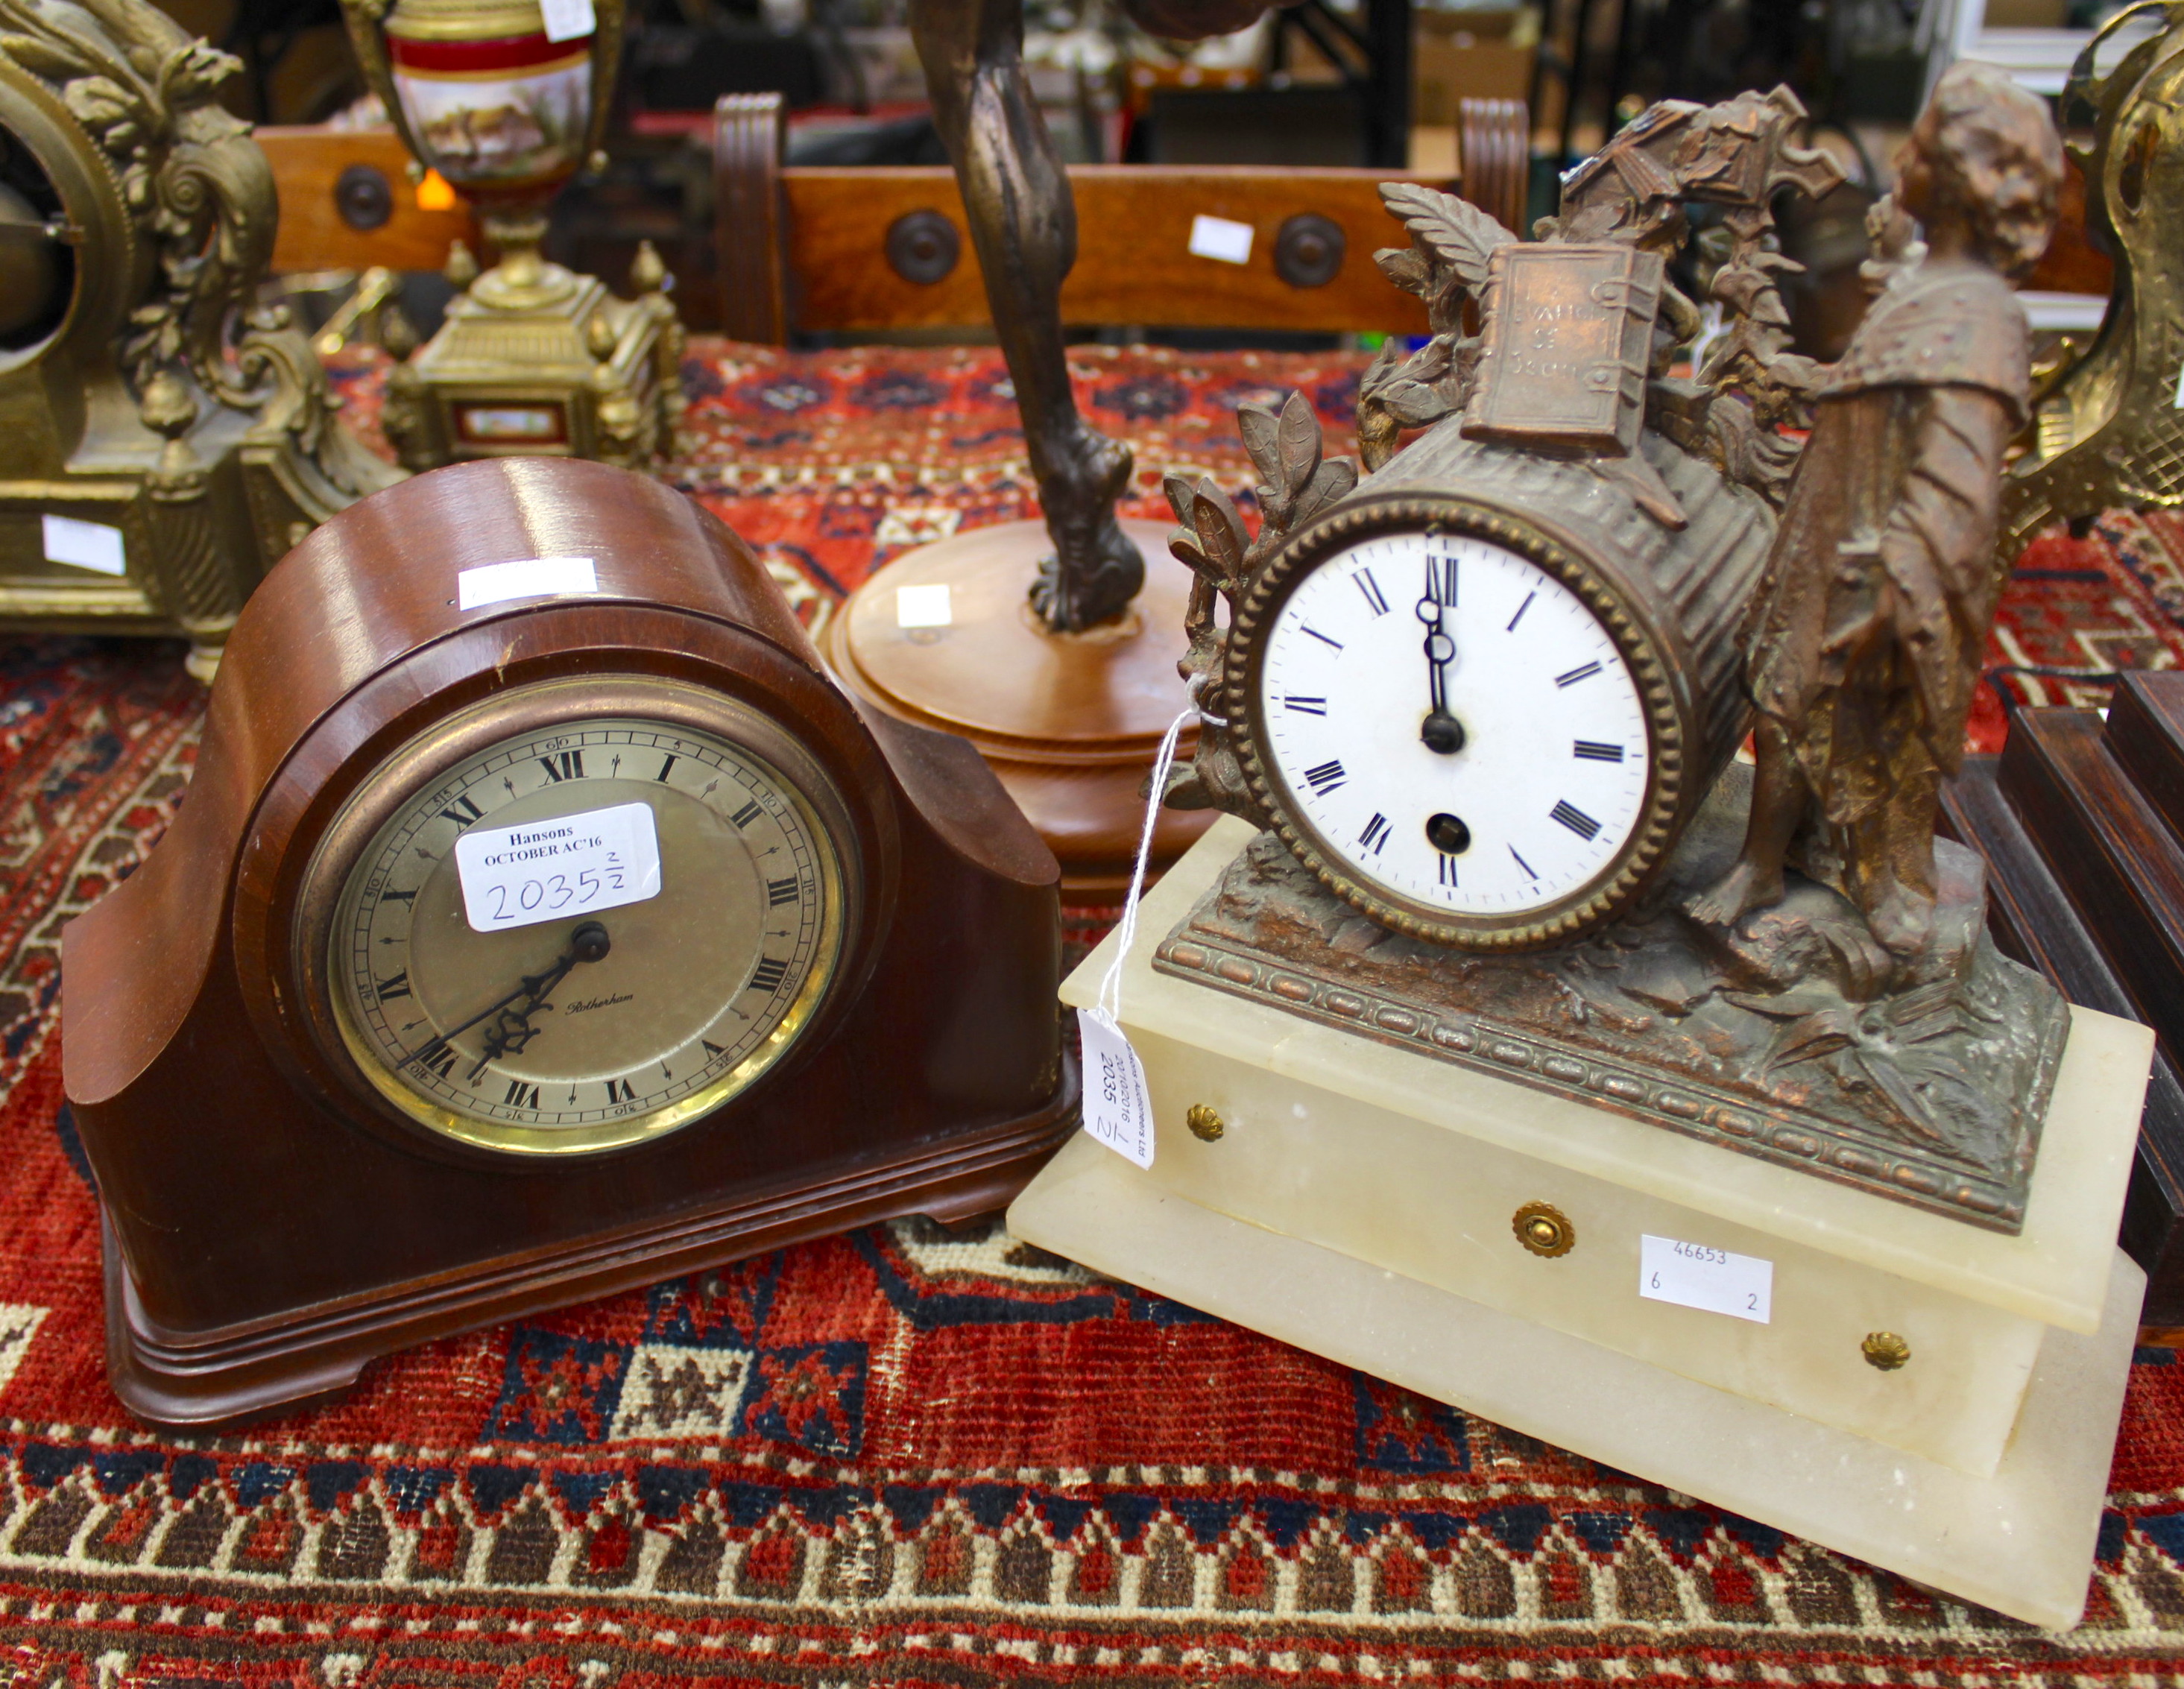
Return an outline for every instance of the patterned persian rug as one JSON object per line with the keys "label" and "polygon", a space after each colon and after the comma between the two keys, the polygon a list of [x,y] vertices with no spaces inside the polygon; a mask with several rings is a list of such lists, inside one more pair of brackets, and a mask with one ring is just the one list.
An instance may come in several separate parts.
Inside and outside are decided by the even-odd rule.
{"label": "patterned persian rug", "polygon": [[[153,1435],[130,1422],[104,1385],[96,1202],[61,1097],[57,1012],[59,928],[144,859],[186,793],[202,701],[169,644],[37,640],[0,650],[0,1682],[30,1686],[204,1684],[632,1689],[683,1681],[811,1686],[1445,1684],[1538,1678],[1689,1684],[2149,1684],[2184,1664],[2184,1372],[2170,1351],[2142,1351],[2135,1368],[2085,1625],[2065,1637],[2031,1630],[1056,1260],[986,1224],[952,1233],[916,1221],[871,1229],[389,1358],[337,1408],[215,1439]],[[759,544],[811,618],[902,546],[1032,509],[1003,373],[991,354],[864,352],[803,357],[710,345],[692,366],[699,404],[677,477]],[[2184,524],[2121,516],[2029,552],[2007,597],[1975,739],[1997,743],[2007,706],[2101,700],[2103,672],[2184,659]],[[1080,372],[1093,414],[1139,446],[1139,512],[1156,515],[1159,471],[1180,463],[1248,485],[1228,415],[1239,399],[1302,387],[1339,427],[1356,361],[1086,351]],[[352,415],[370,423],[370,373],[352,384]]]}

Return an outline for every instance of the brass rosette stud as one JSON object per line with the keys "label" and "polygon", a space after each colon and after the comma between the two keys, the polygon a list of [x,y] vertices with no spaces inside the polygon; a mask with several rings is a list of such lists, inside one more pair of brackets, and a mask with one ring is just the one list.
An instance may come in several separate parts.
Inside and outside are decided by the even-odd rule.
{"label": "brass rosette stud", "polygon": [[1222,1117],[1211,1107],[1203,1104],[1193,1104],[1186,1112],[1186,1124],[1190,1132],[1201,1141],[1211,1143],[1221,1139],[1225,1134],[1226,1127]]}
{"label": "brass rosette stud", "polygon": [[1518,1240],[1531,1253],[1552,1259],[1568,1254],[1575,1245],[1574,1225],[1564,1213],[1552,1204],[1536,1201],[1522,1206],[1513,1217],[1512,1229]]}
{"label": "brass rosette stud", "polygon": [[1910,1345],[1901,1336],[1892,1332],[1877,1331],[1867,1335],[1861,1342],[1860,1352],[1866,1363],[1883,1372],[1896,1370],[1906,1364],[1911,1357]]}

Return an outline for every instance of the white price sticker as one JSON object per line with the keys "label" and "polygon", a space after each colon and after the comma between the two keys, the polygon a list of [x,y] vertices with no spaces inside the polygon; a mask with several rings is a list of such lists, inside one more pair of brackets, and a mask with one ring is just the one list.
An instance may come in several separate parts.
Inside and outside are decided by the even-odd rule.
{"label": "white price sticker", "polygon": [[42,546],[47,560],[114,576],[124,576],[126,571],[123,533],[117,527],[48,514],[42,516]]}
{"label": "white price sticker", "polygon": [[653,813],[649,805],[638,802],[510,827],[473,829],[457,839],[456,858],[468,923],[476,932],[497,931],[581,915],[649,900],[661,889],[660,864]]}
{"label": "white price sticker", "polygon": [[895,595],[898,627],[906,629],[951,626],[952,622],[951,588],[949,583],[941,583],[899,587]]}
{"label": "white price sticker", "polygon": [[558,42],[593,34],[597,27],[593,0],[541,0],[545,35],[549,42]]}
{"label": "white price sticker", "polygon": [[1641,1236],[1640,1296],[1764,1324],[1770,1321],[1773,1263],[1767,1259],[1730,1252],[1712,1246],[1646,1235]]}
{"label": "white price sticker", "polygon": [[1150,1168],[1154,1160],[1155,1137],[1147,1085],[1142,1065],[1122,1030],[1103,1009],[1095,1007],[1080,1010],[1078,1018],[1083,1059],[1083,1119],[1086,1132],[1141,1168]]}
{"label": "white price sticker", "polygon": [[459,609],[464,610],[522,598],[593,594],[599,591],[593,560],[588,557],[547,557],[517,560],[461,570],[458,574]]}
{"label": "white price sticker", "polygon": [[1255,231],[1252,225],[1201,214],[1195,215],[1187,248],[1193,254],[1239,265],[1249,263]]}

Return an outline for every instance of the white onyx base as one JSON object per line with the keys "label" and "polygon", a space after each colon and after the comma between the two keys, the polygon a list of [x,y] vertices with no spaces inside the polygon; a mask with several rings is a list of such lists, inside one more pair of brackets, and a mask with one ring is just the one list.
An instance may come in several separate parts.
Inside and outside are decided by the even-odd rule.
{"label": "white onyx base", "polygon": [[[2146,1028],[2076,1010],[2020,1235],[2008,1237],[1427,1056],[1152,969],[1152,950],[1251,836],[1247,825],[1224,819],[1149,895],[1122,984],[1122,1021],[1148,1071],[1157,1151],[1148,1173],[1085,1140],[1072,1145],[1011,1209],[1011,1228],[1040,1246],[1999,1609],[2047,1624],[2071,1623],[2082,1600],[2143,1279],[2114,1245],[2152,1046]],[[1641,1235],[1680,1239],[1774,1262],[1773,1316],[1766,1324],[1639,1297]],[[1572,1221],[1576,1246],[1551,1260],[1523,1247],[1511,1221],[1528,1201],[1551,1202]],[[1888,1373],[1867,1364],[1859,1345],[1876,1330],[1908,1340],[1910,1363]],[[1114,954],[1112,937],[1063,986],[1065,1001],[1088,1004]],[[1202,1142],[1184,1126],[1194,1103],[1221,1116],[1223,1134]],[[1112,1225],[1085,1224],[1086,1204],[1101,1207]]]}
{"label": "white onyx base", "polygon": [[2051,1330],[2033,1371],[2013,1437],[1993,1476],[1979,1478],[1719,1390],[1312,1244],[1217,1213],[1181,1197],[1082,1134],[1071,1140],[1009,1210],[1014,1235],[1104,1273],[1460,1408],[1481,1417],[2039,1626],[2067,1629],[2081,1617],[2144,1281],[2137,1267],[2115,1251],[2104,1318],[2095,1335]]}

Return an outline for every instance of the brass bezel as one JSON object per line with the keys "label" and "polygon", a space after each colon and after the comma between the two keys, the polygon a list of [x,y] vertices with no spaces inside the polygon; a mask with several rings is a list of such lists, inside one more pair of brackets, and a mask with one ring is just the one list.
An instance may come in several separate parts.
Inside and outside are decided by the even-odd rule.
{"label": "brass bezel", "polygon": [[[1530,520],[1468,495],[1411,493],[1364,499],[1338,509],[1299,529],[1253,580],[1239,604],[1227,643],[1223,709],[1245,787],[1288,848],[1329,890],[1382,926],[1414,939],[1477,951],[1541,948],[1571,938],[1624,910],[1667,857],[1685,801],[1687,727],[1662,636],[1601,566]],[[1337,550],[1383,533],[1419,531],[1481,538],[1524,555],[1575,594],[1607,629],[1637,684],[1651,740],[1647,789],[1640,819],[1622,850],[1586,884],[1531,913],[1513,917],[1463,917],[1368,886],[1344,871],[1333,848],[1303,815],[1261,749],[1266,723],[1258,671],[1264,633],[1295,587]]]}
{"label": "brass bezel", "polygon": [[[391,1110],[404,1127],[477,1150],[531,1159],[595,1154],[656,1140],[708,1115],[771,1073],[816,1018],[842,972],[846,934],[854,929],[864,890],[854,852],[837,844],[855,836],[848,807],[825,769],[776,722],[741,700],[666,677],[627,675],[549,678],[511,688],[434,723],[382,758],[337,812],[304,869],[294,906],[290,964],[304,1020],[320,1053],[348,1089],[383,1117]],[[477,1118],[431,1102],[397,1080],[354,1023],[333,978],[331,950],[338,912],[370,844],[399,810],[462,762],[501,740],[574,722],[602,717],[636,717],[725,739],[767,766],[797,804],[819,854],[827,905],[816,963],[788,1012],[757,1050],[706,1089],[651,1112],[589,1127],[542,1129]]]}

